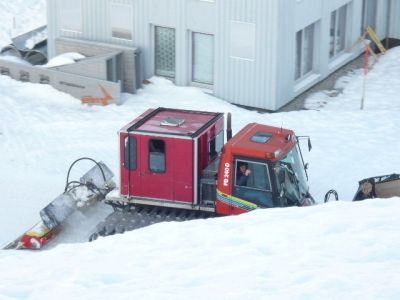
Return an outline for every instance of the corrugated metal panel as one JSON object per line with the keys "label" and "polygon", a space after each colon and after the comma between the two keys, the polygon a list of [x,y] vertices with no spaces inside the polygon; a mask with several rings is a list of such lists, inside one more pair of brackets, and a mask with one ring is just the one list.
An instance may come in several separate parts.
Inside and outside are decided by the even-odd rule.
{"label": "corrugated metal panel", "polygon": [[[349,2],[349,15],[347,33],[347,47],[351,46],[360,35],[362,0],[333,0],[327,1],[313,0],[218,0],[211,2],[196,0],[83,0],[83,31],[79,33],[61,30],[59,23],[61,11],[58,7],[62,0],[48,0],[49,19],[49,48],[50,54],[54,53],[54,39],[59,36],[136,47],[141,50],[142,78],[147,78],[154,75],[154,26],[172,27],[176,29],[176,85],[191,85],[191,46],[191,32],[200,32],[214,35],[214,92],[216,96],[238,104],[274,110],[285,104],[294,97],[322,79],[357,55],[349,52],[345,58],[333,64],[329,57],[329,45],[330,15],[332,11]],[[296,32],[315,22],[317,23],[315,58],[315,74],[319,75],[299,89],[295,89],[294,70],[296,46],[295,42]],[[240,59],[231,57],[231,33],[232,21],[255,24],[255,60]],[[133,41],[111,38],[110,11],[110,1],[132,5],[132,27]],[[400,38],[400,1],[392,0],[391,36]],[[387,6],[382,4],[378,10],[378,16],[381,21],[377,32],[383,33],[384,28],[383,14]]]}
{"label": "corrugated metal panel", "polygon": [[[48,4],[52,12],[53,16],[50,16],[49,27],[54,28],[54,37],[58,36],[72,38],[83,39],[91,41],[96,41],[117,44],[117,45],[132,46],[134,45],[134,41],[132,41],[114,38],[111,36],[110,13],[110,2],[124,4],[132,7],[132,12],[134,11],[133,6],[133,0],[115,0],[111,1],[103,0],[82,0],[82,31],[80,32],[61,29],[60,22],[62,12],[60,8],[61,2],[66,0],[48,0]],[[132,31],[134,28],[134,19],[132,13]]]}
{"label": "corrugated metal panel", "polygon": [[48,34],[48,45],[47,43],[48,49],[48,54],[49,58],[54,57],[55,53],[55,46],[54,42],[56,37],[57,32],[56,19],[56,2],[53,0],[47,0],[46,4],[47,14],[47,18],[48,30],[47,28]]}
{"label": "corrugated metal panel", "polygon": [[[259,0],[255,1],[247,1],[234,0],[230,1],[217,1],[217,19],[218,21],[216,33],[217,38],[216,43],[216,58],[215,69],[216,73],[215,88],[215,94],[220,97],[238,104],[268,109],[272,109],[272,103],[275,96],[275,81],[276,59],[277,30],[278,0],[268,1]],[[249,60],[234,58],[230,55],[231,47],[230,42],[232,21],[244,22],[248,23],[255,24],[255,56],[254,60]]]}
{"label": "corrugated metal panel", "polygon": [[380,39],[384,40],[388,34],[387,29],[388,31],[388,27],[387,27],[389,19],[390,18],[388,14],[388,4],[390,0],[385,0],[387,1],[377,1],[376,23],[376,27],[375,30]]}
{"label": "corrugated metal panel", "polygon": [[[286,19],[281,17],[279,21],[280,36],[285,37],[279,40],[279,46],[278,61],[283,62],[278,69],[277,78],[277,107],[280,107],[314,85],[345,64],[360,54],[359,49],[352,47],[361,34],[362,8],[362,0],[332,0],[328,1],[312,0],[280,0],[280,15],[287,15]],[[314,37],[315,46],[314,53],[314,66],[312,75],[307,77],[295,82],[296,45],[296,32],[303,29],[314,22],[316,29]],[[346,51],[334,59],[329,58],[330,36],[330,20],[332,11],[347,4],[346,47]],[[294,15],[296,18],[289,18]]]}
{"label": "corrugated metal panel", "polygon": [[390,30],[390,37],[393,38],[400,39],[400,1],[396,0],[391,0],[391,7]]}

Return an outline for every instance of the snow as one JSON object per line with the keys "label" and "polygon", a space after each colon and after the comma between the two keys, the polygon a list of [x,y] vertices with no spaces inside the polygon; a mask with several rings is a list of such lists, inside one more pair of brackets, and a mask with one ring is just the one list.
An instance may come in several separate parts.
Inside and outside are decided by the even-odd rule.
{"label": "snow", "polygon": [[47,29],[44,29],[44,30],[37,33],[26,41],[25,43],[25,47],[29,49],[33,49],[36,45],[46,40],[48,35],[47,34]]}
{"label": "snow", "polygon": [[4,55],[0,56],[0,60],[3,60],[20,64],[30,66],[32,65],[28,62],[19,57],[12,55]]}
{"label": "snow", "polygon": [[64,53],[53,58],[46,64],[41,66],[41,67],[48,68],[55,67],[72,64],[79,60],[86,58],[82,54],[73,52],[67,52],[69,53]]}
{"label": "snow", "polygon": [[[156,77],[135,95],[123,94],[123,104],[104,107],[83,105],[79,101],[48,86],[18,82],[0,75],[0,224],[1,228],[0,245],[6,245],[39,221],[39,211],[63,191],[69,165],[79,157],[88,156],[107,164],[114,173],[118,173],[118,130],[147,109],[161,106],[232,113],[234,134],[250,121],[293,129],[299,135],[311,135],[313,149],[309,154],[303,144],[303,153],[309,165],[309,181],[311,194],[321,203],[328,189],[336,188],[342,201],[305,208],[291,208],[260,210],[238,216],[178,223],[163,223],[120,235],[103,238],[87,244],[87,235],[101,219],[111,212],[111,208],[102,204],[72,216],[47,251],[0,251],[0,299],[189,299],[397,299],[400,292],[400,198],[376,199],[359,202],[350,202],[356,191],[358,181],[367,177],[400,172],[399,139],[400,48],[394,48],[381,58],[368,75],[365,109],[360,111],[362,71],[356,71],[338,81],[338,87],[343,91],[335,98],[322,93],[315,94],[306,102],[310,110],[270,114],[244,110],[191,87],[176,87],[168,80]],[[70,179],[77,179],[93,165],[88,162],[80,162],[73,171]],[[28,1],[37,8],[42,2]]]}
{"label": "snow", "polygon": [[0,49],[11,43],[11,38],[15,37],[28,31],[33,30],[41,26],[46,24],[46,0],[18,0],[14,1],[6,0],[0,0]]}

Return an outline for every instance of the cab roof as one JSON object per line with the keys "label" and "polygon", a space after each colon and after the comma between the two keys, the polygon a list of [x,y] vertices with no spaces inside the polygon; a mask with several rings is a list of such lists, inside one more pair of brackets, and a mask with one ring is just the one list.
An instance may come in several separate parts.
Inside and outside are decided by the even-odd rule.
{"label": "cab roof", "polygon": [[204,129],[217,122],[219,118],[223,117],[222,113],[207,112],[186,110],[166,108],[160,108],[147,111],[122,129],[122,131],[126,130],[130,132],[160,133],[161,134],[172,135],[189,136],[194,137],[201,133]]}
{"label": "cab roof", "polygon": [[250,123],[241,130],[230,140],[229,140],[225,146],[225,151],[230,151],[233,155],[242,156],[274,161],[281,159],[296,145],[297,141],[294,132],[291,130],[270,126],[254,123]]}

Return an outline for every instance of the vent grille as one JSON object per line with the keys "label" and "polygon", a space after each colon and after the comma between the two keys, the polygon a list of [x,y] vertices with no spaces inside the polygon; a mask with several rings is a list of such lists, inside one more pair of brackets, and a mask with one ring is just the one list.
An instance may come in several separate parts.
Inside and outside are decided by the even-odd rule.
{"label": "vent grille", "polygon": [[185,120],[181,118],[169,117],[165,119],[160,123],[160,125],[165,126],[177,127],[182,125],[185,121]]}

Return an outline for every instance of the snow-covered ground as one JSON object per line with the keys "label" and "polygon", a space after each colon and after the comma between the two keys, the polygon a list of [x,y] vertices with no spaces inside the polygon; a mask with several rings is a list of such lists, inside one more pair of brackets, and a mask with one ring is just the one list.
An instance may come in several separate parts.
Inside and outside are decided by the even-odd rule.
{"label": "snow-covered ground", "polygon": [[[261,210],[240,216],[180,223],[162,223],[139,230],[86,243],[86,234],[96,223],[86,221],[104,217],[110,210],[101,204],[93,211],[76,215],[68,224],[68,229],[46,252],[0,251],[0,299],[292,299],[398,299],[400,292],[400,198],[389,199],[377,199],[356,203],[344,201],[310,207]],[[338,190],[341,200],[351,200],[356,190],[358,180],[371,176],[400,172],[400,117],[400,47],[387,53],[368,75],[365,109],[359,111],[362,83],[362,72],[353,72],[337,83],[344,91],[334,99],[322,93],[312,96],[306,104],[311,110],[285,113],[263,114],[242,109],[190,87],[176,87],[165,79],[155,78],[135,95],[124,95],[123,104],[104,107],[82,105],[79,101],[48,86],[17,82],[0,75],[0,246],[7,244],[39,220],[39,210],[63,191],[67,168],[77,158],[87,156],[104,161],[114,172],[118,171],[118,130],[147,109],[162,106],[233,113],[234,133],[251,121],[294,129],[298,135],[310,135],[314,144],[311,152],[304,151],[306,161],[310,162],[309,179],[311,194],[321,202],[326,191],[332,188]],[[77,177],[92,165],[83,163],[71,175]],[[45,1],[28,1],[36,7]]]}
{"label": "snow-covered ground", "polygon": [[0,0],[0,49],[11,42],[11,38],[19,35],[27,31],[35,29],[46,24],[46,0]]}

